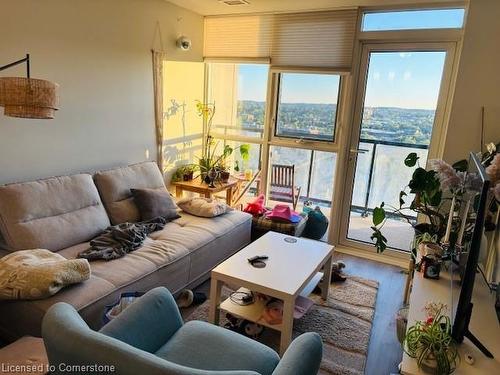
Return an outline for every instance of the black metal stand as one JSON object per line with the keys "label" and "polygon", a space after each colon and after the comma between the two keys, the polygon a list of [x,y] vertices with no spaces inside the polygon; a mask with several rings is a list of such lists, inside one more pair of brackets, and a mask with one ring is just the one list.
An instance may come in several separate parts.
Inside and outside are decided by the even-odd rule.
{"label": "black metal stand", "polygon": [[466,316],[464,322],[466,327],[462,335],[458,337],[454,337],[457,342],[461,343],[464,337],[467,337],[485,356],[489,358],[494,358],[493,354],[489,350],[471,333],[469,329],[469,325],[472,313],[473,305],[474,304],[470,303],[467,309]]}
{"label": "black metal stand", "polygon": [[486,357],[490,358],[494,358],[493,354],[472,334],[469,330],[467,330],[464,335],[466,337],[483,353]]}
{"label": "black metal stand", "polygon": [[17,61],[16,61],[0,67],[0,71],[2,71],[14,66],[21,64],[25,62],[26,62],[27,68],[27,78],[30,78],[30,55],[26,53],[26,57]]}

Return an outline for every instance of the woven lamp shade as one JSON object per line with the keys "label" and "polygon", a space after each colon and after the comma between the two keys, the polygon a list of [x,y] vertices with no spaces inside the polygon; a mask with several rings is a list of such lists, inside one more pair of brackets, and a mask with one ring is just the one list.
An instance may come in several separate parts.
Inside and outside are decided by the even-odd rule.
{"label": "woven lamp shade", "polygon": [[58,84],[49,81],[31,78],[15,77],[0,77],[0,106],[4,106],[4,115],[14,117],[40,119],[53,119],[55,112],[58,108]]}

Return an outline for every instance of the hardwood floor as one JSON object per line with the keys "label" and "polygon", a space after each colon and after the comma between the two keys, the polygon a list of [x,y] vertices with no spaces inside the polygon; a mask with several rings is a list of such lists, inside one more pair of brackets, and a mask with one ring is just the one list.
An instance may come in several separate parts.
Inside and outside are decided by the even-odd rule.
{"label": "hardwood floor", "polygon": [[[366,375],[385,375],[393,373],[398,373],[398,366],[402,357],[402,350],[396,336],[395,319],[395,314],[401,306],[403,301],[403,293],[406,277],[401,268],[344,254],[336,253],[335,260],[343,260],[346,264],[345,273],[379,281],[379,286],[376,307],[369,346],[367,362],[365,372]],[[207,281],[195,289],[198,291],[209,294],[210,283]],[[182,316],[188,316],[194,308],[192,308],[182,310]]]}

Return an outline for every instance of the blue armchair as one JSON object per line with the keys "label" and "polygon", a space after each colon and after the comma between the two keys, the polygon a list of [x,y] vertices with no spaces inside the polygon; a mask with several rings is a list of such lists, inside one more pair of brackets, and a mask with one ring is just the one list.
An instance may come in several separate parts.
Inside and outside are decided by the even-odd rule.
{"label": "blue armchair", "polygon": [[[122,375],[154,375],[159,374],[182,375],[310,375],[318,372],[322,356],[322,341],[317,333],[305,333],[293,341],[281,360],[276,352],[264,345],[232,331],[201,321],[191,321],[184,324],[174,299],[166,288],[160,287],[148,292],[121,314],[98,332],[91,330],[72,306],[65,303],[57,303],[48,310],[42,323],[42,333],[50,364],[56,367],[55,374],[67,373],[71,366],[72,373],[89,373],[89,366],[114,366],[114,373]],[[94,368],[95,372],[106,373],[106,368]]]}

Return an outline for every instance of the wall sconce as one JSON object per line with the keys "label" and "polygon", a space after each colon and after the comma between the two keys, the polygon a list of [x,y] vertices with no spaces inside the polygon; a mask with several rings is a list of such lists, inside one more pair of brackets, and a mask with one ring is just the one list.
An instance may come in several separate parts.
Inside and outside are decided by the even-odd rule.
{"label": "wall sconce", "polygon": [[53,119],[56,110],[58,110],[58,91],[59,85],[50,81],[38,79],[34,79],[30,77],[30,57],[28,53],[25,58],[0,67],[0,71],[26,62],[27,68],[27,77],[0,77],[0,106],[4,107],[4,116],[35,119]]}
{"label": "wall sconce", "polygon": [[178,48],[184,51],[188,51],[191,47],[192,43],[190,39],[184,36],[182,36],[177,39],[176,44]]}

